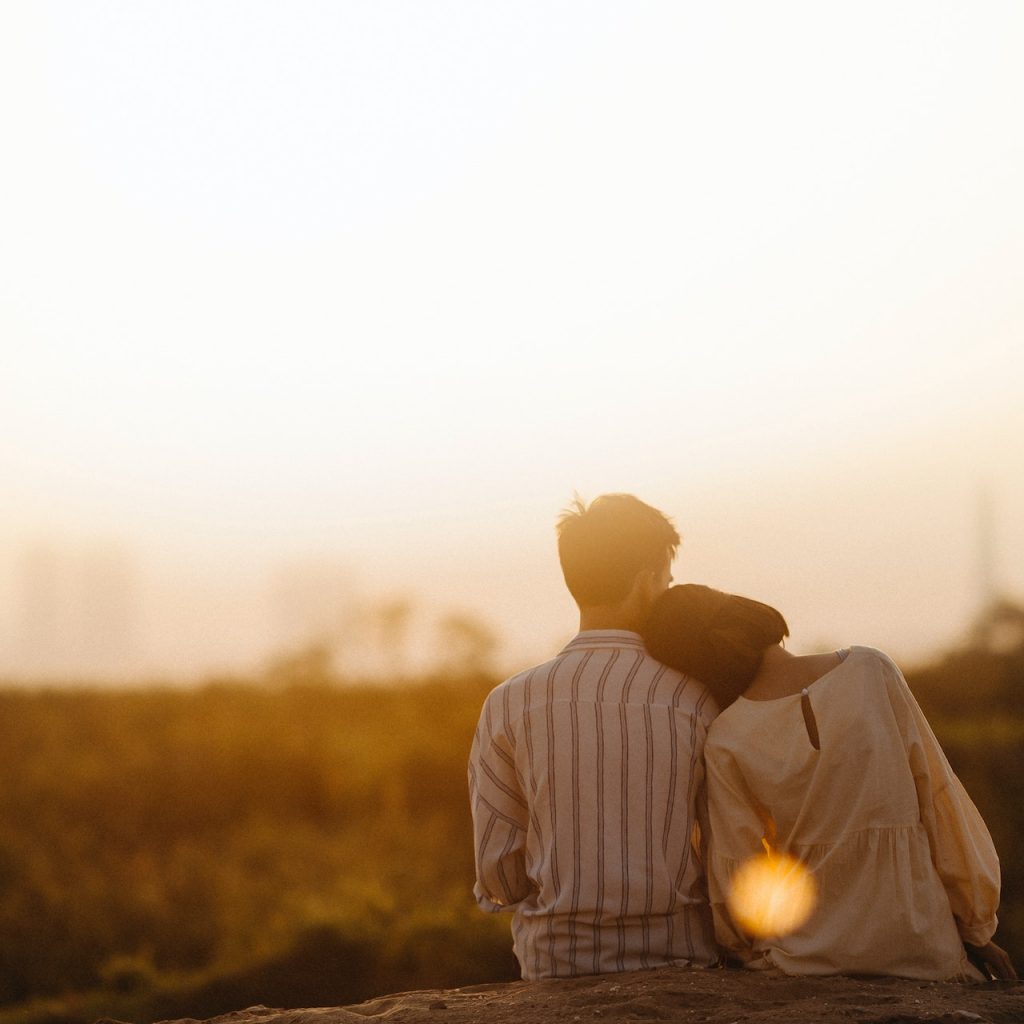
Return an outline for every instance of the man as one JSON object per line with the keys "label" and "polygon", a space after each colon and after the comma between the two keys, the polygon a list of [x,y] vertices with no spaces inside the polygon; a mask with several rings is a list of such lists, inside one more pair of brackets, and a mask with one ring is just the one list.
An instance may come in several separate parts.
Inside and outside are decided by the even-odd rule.
{"label": "man", "polygon": [[694,844],[696,811],[704,783],[702,752],[706,731],[717,710],[703,685],[655,661],[645,652],[638,631],[655,599],[670,586],[670,566],[681,539],[665,515],[628,494],[602,495],[588,507],[577,500],[558,523],[559,554],[565,581],[580,610],[580,632],[553,660],[510,678],[489,694],[483,707],[470,758],[469,774],[476,849],[476,901],[487,911],[512,910],[514,949],[525,979],[614,972],[667,965],[709,965],[717,959],[700,861]]}

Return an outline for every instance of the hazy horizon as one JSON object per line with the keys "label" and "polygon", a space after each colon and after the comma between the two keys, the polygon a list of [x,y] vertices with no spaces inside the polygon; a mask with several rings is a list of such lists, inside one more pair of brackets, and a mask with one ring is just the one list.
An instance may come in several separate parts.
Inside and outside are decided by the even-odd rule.
{"label": "hazy horizon", "polygon": [[[554,513],[545,524],[538,509],[517,532],[504,530],[499,516],[492,537],[476,522],[461,553],[458,531],[467,525],[452,518],[444,544],[418,553],[412,540],[422,523],[395,524],[389,558],[372,561],[342,542],[325,552],[264,553],[260,560],[233,564],[222,554],[181,546],[160,552],[82,537],[34,544],[1,561],[10,585],[0,599],[7,643],[0,644],[0,678],[32,681],[197,682],[218,674],[258,674],[277,659],[323,640],[334,646],[342,673],[385,676],[398,661],[408,675],[438,667],[441,623],[448,614],[464,615],[492,631],[498,644],[493,666],[508,673],[553,655],[576,629],[576,609],[562,584],[554,542]],[[734,482],[720,494],[694,497],[688,518],[682,504],[660,503],[675,520],[685,539],[674,566],[675,580],[704,582],[774,602],[790,619],[792,650],[805,652],[857,642],[882,647],[897,657],[919,664],[960,644],[986,601],[999,596],[1020,602],[1024,587],[1009,514],[1022,497],[933,479],[923,485],[854,470],[836,473],[819,490],[817,473],[808,468],[766,504],[762,481]],[[24,573],[34,556],[58,574],[55,620],[64,624],[62,644],[27,650]],[[388,655],[375,613],[399,601],[410,605],[401,650]],[[828,516],[836,506],[844,510],[843,519],[810,530],[796,509]],[[489,543],[491,563],[480,567],[471,554]],[[835,532],[845,525],[853,535],[846,545],[834,544]],[[122,648],[115,637],[118,622],[131,630]],[[886,508],[880,511],[871,492],[885,492]],[[92,623],[95,635],[75,637]]]}

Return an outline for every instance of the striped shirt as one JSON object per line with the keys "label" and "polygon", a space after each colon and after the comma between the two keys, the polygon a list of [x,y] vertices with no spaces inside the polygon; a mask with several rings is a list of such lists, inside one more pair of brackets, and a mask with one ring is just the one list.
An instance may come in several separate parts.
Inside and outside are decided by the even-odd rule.
{"label": "striped shirt", "polygon": [[477,903],[487,911],[513,909],[513,945],[525,979],[617,972],[666,965],[708,965],[717,959],[695,829],[698,805],[703,803],[703,748],[706,732],[718,709],[702,684],[660,664],[645,653],[639,634],[622,630],[582,631],[552,661],[510,678],[490,693],[484,704],[470,756],[469,779],[475,838]]}

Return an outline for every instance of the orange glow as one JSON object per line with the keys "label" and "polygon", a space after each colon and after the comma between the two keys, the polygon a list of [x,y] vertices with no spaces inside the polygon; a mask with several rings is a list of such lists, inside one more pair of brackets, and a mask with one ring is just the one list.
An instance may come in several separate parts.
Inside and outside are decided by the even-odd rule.
{"label": "orange glow", "polygon": [[789,855],[775,852],[764,842],[766,853],[747,860],[735,874],[727,903],[733,919],[747,932],[757,938],[779,937],[791,933],[802,925],[812,913],[817,901],[816,885],[812,875],[802,863]]}

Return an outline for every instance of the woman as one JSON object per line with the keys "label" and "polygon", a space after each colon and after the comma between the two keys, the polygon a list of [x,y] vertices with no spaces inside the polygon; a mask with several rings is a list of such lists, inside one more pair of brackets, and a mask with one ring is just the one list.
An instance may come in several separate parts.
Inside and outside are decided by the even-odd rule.
{"label": "woman", "polygon": [[[646,648],[659,661],[703,681],[723,710],[710,729],[705,748],[711,841],[708,875],[717,939],[729,954],[751,967],[776,967],[788,974],[881,974],[923,979],[981,979],[968,957],[996,978],[1017,977],[1006,953],[993,943],[999,892],[999,863],[985,824],[951,768],[897,666],[882,652],[863,646],[821,655],[795,656],[780,646],[789,629],[779,611],[759,602],[696,585],[671,587],[657,602],[645,632]],[[763,852],[764,841],[805,863],[817,884],[818,905],[804,924],[788,935],[759,939],[743,934],[726,909],[731,879],[742,863]]]}

